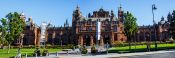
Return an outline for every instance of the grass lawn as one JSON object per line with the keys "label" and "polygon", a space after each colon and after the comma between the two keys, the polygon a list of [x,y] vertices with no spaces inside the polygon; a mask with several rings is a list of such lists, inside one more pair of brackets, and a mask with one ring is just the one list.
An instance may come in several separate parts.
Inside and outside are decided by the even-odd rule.
{"label": "grass lawn", "polygon": [[[121,47],[114,47],[109,49],[109,52],[114,53],[119,53],[132,52],[143,52],[147,51],[147,46],[145,45],[138,45],[134,46],[131,46],[131,50],[129,50],[129,46]],[[158,46],[157,50],[171,49],[175,49],[175,44],[158,44]],[[151,45],[150,50],[151,51],[155,51],[155,45]]]}
{"label": "grass lawn", "polygon": [[[15,49],[10,49],[10,53],[7,53],[8,49],[0,49],[0,58],[7,58],[12,57],[17,55],[18,49],[17,48]],[[25,48],[26,49],[22,48],[21,49],[22,56],[23,54],[24,56],[27,52],[27,55],[32,55],[35,49],[33,48],[29,49]],[[57,53],[55,52],[62,50],[60,49],[46,49],[50,52],[48,53]],[[44,49],[39,49],[41,50],[41,54],[42,53]]]}
{"label": "grass lawn", "polygon": [[10,57],[18,55],[15,53],[0,53],[0,58],[10,58]]}

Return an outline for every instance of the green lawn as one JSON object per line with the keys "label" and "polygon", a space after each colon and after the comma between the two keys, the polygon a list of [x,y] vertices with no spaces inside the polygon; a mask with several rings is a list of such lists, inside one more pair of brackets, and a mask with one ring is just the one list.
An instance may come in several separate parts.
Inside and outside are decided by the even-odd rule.
{"label": "green lawn", "polygon": [[14,56],[16,56],[16,53],[0,53],[0,58],[8,58]]}
{"label": "green lawn", "polygon": [[[147,46],[145,45],[138,45],[134,46],[131,46],[131,50],[129,50],[129,46],[121,47],[114,47],[109,49],[109,52],[114,53],[118,53],[131,52],[143,52],[147,51]],[[158,49],[157,50],[171,49],[175,49],[175,44],[158,44]],[[155,45],[151,45],[150,49],[151,51],[155,51]]]}
{"label": "green lawn", "polygon": [[[7,58],[12,57],[17,55],[17,50],[19,49],[15,48],[17,49],[10,49],[10,53],[7,53],[8,49],[0,49],[0,58]],[[25,48],[26,49],[22,48],[21,51],[22,55],[25,55],[27,52],[28,55],[32,55],[35,49],[33,48],[29,49]],[[48,53],[57,53],[55,52],[62,50],[60,49],[46,49],[50,52]],[[39,49],[41,50],[41,54],[42,53],[44,49]]]}

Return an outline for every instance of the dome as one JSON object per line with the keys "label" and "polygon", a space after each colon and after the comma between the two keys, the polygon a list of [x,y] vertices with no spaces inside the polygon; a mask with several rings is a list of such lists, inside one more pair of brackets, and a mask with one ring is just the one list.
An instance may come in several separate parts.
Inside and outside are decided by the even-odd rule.
{"label": "dome", "polygon": [[163,24],[166,22],[164,21],[159,22],[162,24]]}
{"label": "dome", "polygon": [[22,12],[21,15],[24,16],[26,15]]}
{"label": "dome", "polygon": [[162,16],[160,23],[163,24],[165,23],[164,17]]}
{"label": "dome", "polygon": [[28,26],[30,26],[31,22],[30,24],[30,21],[27,21],[26,24]]}

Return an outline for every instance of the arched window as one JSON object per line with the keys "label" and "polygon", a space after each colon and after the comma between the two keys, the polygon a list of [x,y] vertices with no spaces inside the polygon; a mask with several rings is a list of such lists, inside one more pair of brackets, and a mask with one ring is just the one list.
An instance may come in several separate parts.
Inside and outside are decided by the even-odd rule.
{"label": "arched window", "polygon": [[114,26],[113,31],[116,32],[117,32],[117,26]]}

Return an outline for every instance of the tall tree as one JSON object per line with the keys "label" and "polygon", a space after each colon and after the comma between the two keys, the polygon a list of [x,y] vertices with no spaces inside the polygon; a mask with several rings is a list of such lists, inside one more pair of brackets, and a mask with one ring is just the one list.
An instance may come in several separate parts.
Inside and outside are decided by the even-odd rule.
{"label": "tall tree", "polygon": [[168,22],[170,22],[170,26],[169,31],[173,39],[175,39],[175,9],[172,14],[170,12],[167,17]]}
{"label": "tall tree", "polygon": [[125,13],[124,18],[125,16],[124,24],[124,28],[125,34],[127,37],[129,44],[129,49],[131,49],[131,41],[133,41],[134,34],[136,33],[138,28],[136,27],[138,27],[136,21],[137,20],[132,14],[127,11],[127,13]]}
{"label": "tall tree", "polygon": [[20,37],[23,35],[20,35],[24,33],[23,32],[25,25],[24,18],[21,18],[21,14],[20,14],[16,12],[12,12],[14,13],[10,13],[6,15],[6,19],[1,19],[1,23],[2,23],[1,27],[6,27],[4,28],[0,28],[5,30],[3,30],[4,34],[6,31],[5,38],[7,40],[9,47],[8,54],[10,50],[10,46],[14,40],[21,39]]}
{"label": "tall tree", "polygon": [[7,33],[8,27],[7,20],[4,18],[3,17],[0,21],[1,22],[0,29],[0,33],[1,31],[0,36],[0,44],[2,45],[6,45],[7,43],[6,39],[5,39],[7,35],[8,31]]}

